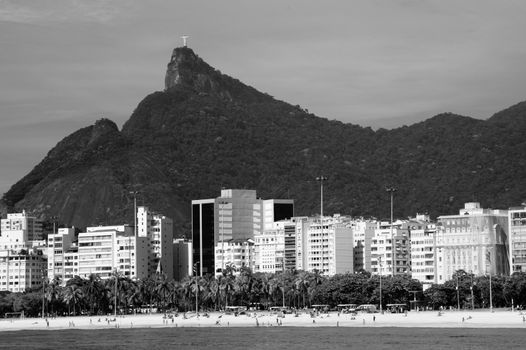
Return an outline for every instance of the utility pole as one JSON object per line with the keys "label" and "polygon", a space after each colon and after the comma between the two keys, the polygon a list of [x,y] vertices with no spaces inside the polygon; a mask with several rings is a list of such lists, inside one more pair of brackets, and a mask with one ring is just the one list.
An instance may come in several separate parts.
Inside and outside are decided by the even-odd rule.
{"label": "utility pole", "polygon": [[383,314],[382,297],[382,257],[380,256],[378,256],[377,261],[378,259],[379,267],[379,280],[380,298],[380,313]]}
{"label": "utility pole", "polygon": [[195,262],[197,263],[194,263],[194,268],[193,268],[195,280],[195,299],[196,313],[196,317],[198,314],[198,280],[197,282],[198,275],[197,271],[198,271],[199,262]]}
{"label": "utility pole", "polygon": [[224,211],[225,207],[229,202],[224,201],[220,200],[218,204],[219,204],[221,212],[221,216],[220,214],[221,220],[220,232],[221,238],[221,242],[222,258],[221,273],[224,274],[225,262],[225,258],[224,237]]}
{"label": "utility pole", "polygon": [[118,279],[118,273],[116,268],[115,270],[115,292],[114,290],[115,296],[115,306],[114,315],[116,318],[117,314],[117,301],[118,285],[117,287]]}
{"label": "utility pole", "polygon": [[324,257],[324,238],[323,207],[323,182],[328,180],[328,178],[322,175],[323,176],[316,177],[316,181],[320,181],[320,212],[321,234],[321,262],[322,266],[321,267],[322,269],[321,272],[323,276],[325,272],[324,264],[325,266]]}
{"label": "utility pole", "polygon": [[460,307],[459,290],[459,282],[458,273],[457,271],[456,279],[456,283],[457,299],[457,310],[460,311]]}
{"label": "utility pole", "polygon": [[471,275],[471,286],[468,288],[471,289],[471,310],[475,310],[475,297],[473,295],[473,273],[469,274]]}
{"label": "utility pole", "polygon": [[390,234],[392,250],[392,264],[391,262],[392,270],[392,275],[394,278],[396,266],[396,259],[397,257],[395,243],[395,239],[393,236],[393,198],[394,192],[398,191],[397,190],[394,186],[389,186],[386,188],[386,192],[390,193]]}

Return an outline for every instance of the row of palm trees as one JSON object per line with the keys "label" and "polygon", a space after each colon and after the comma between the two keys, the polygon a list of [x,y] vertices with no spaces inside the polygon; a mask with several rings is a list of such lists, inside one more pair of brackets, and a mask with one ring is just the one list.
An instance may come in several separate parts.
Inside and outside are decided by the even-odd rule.
{"label": "row of palm trees", "polygon": [[233,267],[227,267],[222,275],[216,278],[212,276],[196,277],[189,277],[179,282],[160,274],[143,280],[133,280],[118,274],[103,280],[93,273],[86,280],[77,276],[69,280],[63,285],[60,279],[56,278],[45,285],[42,297],[44,314],[98,314],[143,312],[153,308],[164,311],[169,310],[190,311],[196,309],[196,300],[199,310],[223,310],[227,305],[266,306],[277,305],[281,306],[302,307],[308,306],[312,303],[316,288],[326,279],[316,272],[292,271],[276,274],[253,273],[248,269],[242,269],[235,276]]}
{"label": "row of palm trees", "polygon": [[[202,310],[224,310],[227,305],[238,305],[259,307],[280,306],[299,308],[309,307],[315,304],[327,304],[332,307],[338,304],[375,304],[404,303],[408,305],[418,298],[418,305],[436,308],[443,306],[462,307],[488,307],[490,300],[488,276],[473,276],[459,270],[451,280],[441,285],[434,285],[422,293],[422,284],[409,275],[383,276],[381,286],[378,276],[362,271],[326,277],[317,272],[289,271],[274,274],[254,273],[245,268],[235,272],[232,266],[227,266],[221,276],[188,277],[182,281],[176,281],[159,274],[143,280],[134,280],[118,274],[103,280],[94,274],[85,279],[77,276],[63,284],[60,279],[53,279],[42,288],[20,293],[0,293],[0,315],[10,312],[23,312],[28,316],[56,314],[60,315],[99,314],[146,312],[154,308],[160,311],[174,310],[187,311]],[[493,296],[491,300],[495,307],[526,305],[526,273],[516,273],[511,276],[494,276],[492,286]]]}

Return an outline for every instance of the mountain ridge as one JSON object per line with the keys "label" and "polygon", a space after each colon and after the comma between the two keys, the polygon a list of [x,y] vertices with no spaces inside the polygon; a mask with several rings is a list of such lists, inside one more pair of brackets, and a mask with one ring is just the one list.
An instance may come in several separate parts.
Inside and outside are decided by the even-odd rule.
{"label": "mountain ridge", "polygon": [[447,113],[440,114],[419,123],[390,130],[369,128],[318,117],[301,108],[276,99],[214,69],[188,48],[175,48],[167,67],[164,91],[153,92],[142,99],[120,131],[112,121],[102,119],[69,135],[59,142],[36,167],[3,195],[2,202],[11,210],[25,209],[43,218],[58,216],[63,223],[80,227],[104,223],[133,222],[133,198],[129,192],[139,191],[138,202],[175,219],[176,233],[182,235],[188,232],[191,199],[216,197],[222,187],[256,189],[262,198],[295,198],[297,215],[312,215],[319,209],[319,186],[314,179],[321,174],[330,177],[325,189],[325,213],[336,212],[346,214],[387,217],[390,208],[384,186],[393,184],[399,188],[395,198],[395,215],[401,217],[428,211],[432,216],[454,213],[467,201],[478,199],[485,206],[514,206],[526,198],[525,184],[519,180],[526,175],[524,159],[511,159],[509,153],[526,150],[524,141],[526,102],[521,102],[484,120]]}

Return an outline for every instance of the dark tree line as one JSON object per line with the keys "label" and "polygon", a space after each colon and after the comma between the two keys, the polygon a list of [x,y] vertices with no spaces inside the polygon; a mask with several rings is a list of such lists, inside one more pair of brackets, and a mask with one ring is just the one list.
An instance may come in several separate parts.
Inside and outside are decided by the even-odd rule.
{"label": "dark tree line", "polygon": [[[383,306],[390,304],[410,304],[415,298],[420,306],[436,309],[441,307],[488,308],[490,304],[489,276],[474,276],[462,270],[457,271],[450,280],[441,285],[434,285],[422,292],[422,284],[408,275],[382,276],[382,286],[380,290],[380,277],[364,271],[325,277],[316,272],[294,271],[273,274],[253,273],[247,268],[237,272],[230,266],[217,279],[211,276],[187,278],[180,282],[166,279],[162,274],[143,280],[134,280],[118,275],[104,281],[93,275],[86,279],[75,277],[63,285],[58,278],[46,284],[42,288],[34,289],[21,293],[0,292],[0,317],[10,312],[21,312],[30,317],[44,315],[102,315],[115,313],[115,303],[119,314],[132,313],[154,308],[160,311],[178,310],[182,312],[195,310],[196,292],[199,310],[224,310],[227,305],[257,306],[263,308],[274,306],[283,306],[300,309],[317,304],[326,304],[333,308],[339,304],[380,304],[380,292]],[[491,276],[493,307],[506,307],[526,305],[526,273],[516,273],[510,276]]]}

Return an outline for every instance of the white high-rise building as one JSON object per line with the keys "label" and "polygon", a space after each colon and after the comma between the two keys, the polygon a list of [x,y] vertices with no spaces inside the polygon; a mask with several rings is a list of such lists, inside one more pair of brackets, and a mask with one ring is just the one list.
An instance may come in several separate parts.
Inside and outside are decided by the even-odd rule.
{"label": "white high-rise building", "polygon": [[150,250],[148,266],[149,275],[156,273],[162,272],[170,279],[174,279],[173,260],[173,222],[170,218],[152,212],[146,207],[140,206],[137,211],[137,236],[149,238],[150,245]]}
{"label": "white high-rise building", "polygon": [[46,276],[47,259],[41,250],[37,249],[38,241],[42,239],[42,225],[37,219],[28,215],[24,211],[20,213],[7,214],[7,218],[1,220],[0,251],[0,291],[22,292],[30,288],[41,286]]}
{"label": "white high-rise building", "polygon": [[377,222],[374,220],[357,219],[350,222],[351,228],[353,233],[354,251],[354,271],[357,271],[361,269],[371,272],[371,248],[372,242],[377,226]]}
{"label": "white high-rise building", "polygon": [[421,215],[417,214],[416,218],[410,220],[410,236],[411,258],[411,277],[422,282],[424,290],[430,287],[432,284],[437,283],[437,277],[435,269],[437,261],[437,256],[435,252],[436,248],[436,232],[437,230],[436,223],[431,222],[428,215]]}
{"label": "white high-rise building", "polygon": [[78,239],[78,246],[79,276],[83,278],[88,278],[90,274],[96,274],[102,279],[106,279],[112,277],[115,271],[127,277],[141,279],[149,277],[148,268],[149,250],[147,237],[134,237],[133,228],[127,225],[116,225],[110,226],[88,227],[84,233],[80,233]]}
{"label": "white high-rise building", "polygon": [[508,222],[509,220],[509,226],[508,233],[509,231],[510,273],[519,272],[526,272],[526,203],[523,206],[510,208]]}
{"label": "white high-rise building", "polygon": [[[65,277],[66,260],[65,256],[70,249],[75,239],[75,232],[74,228],[59,228],[57,233],[49,234],[48,237],[47,251],[48,267],[48,276],[49,280],[53,280],[56,277],[64,281],[69,278]],[[75,264],[78,266],[78,258],[76,262],[74,258],[68,262],[68,269],[72,269]],[[74,273],[74,271],[72,270],[69,272]],[[73,263],[70,267],[69,263]]]}
{"label": "white high-rise building", "polygon": [[439,216],[437,222],[437,237],[436,242],[438,262],[437,267],[438,283],[442,283],[450,279],[456,270],[463,270],[477,276],[488,274],[508,275],[510,266],[507,249],[508,239],[508,210],[481,209],[479,202],[465,203],[465,208],[460,209],[458,215]]}
{"label": "white high-rise building", "polygon": [[238,274],[242,268],[250,268],[253,272],[254,268],[255,254],[254,241],[250,239],[246,240],[232,240],[225,242],[220,242],[216,247],[216,255],[215,260],[216,276],[222,275],[222,269],[225,268],[225,270],[229,267],[233,268],[235,274]]}
{"label": "white high-rise building", "polygon": [[43,239],[42,238],[42,223],[34,217],[29,216],[24,210],[22,213],[17,213],[7,214],[7,218],[1,220],[0,249],[21,249],[32,246],[31,242]]}
{"label": "white high-rise building", "polygon": [[408,221],[397,220],[391,224],[388,222],[379,222],[371,245],[371,269],[373,274],[390,275],[407,274],[410,270],[410,246],[408,225]]}
{"label": "white high-rise building", "polygon": [[322,218],[318,217],[310,221],[304,245],[306,261],[305,270],[310,271],[318,270],[321,274],[331,276],[335,274],[346,273],[351,273],[354,271],[353,246],[353,241],[352,230],[347,219],[338,215],[332,217],[326,216]]}
{"label": "white high-rise building", "polygon": [[284,225],[282,224],[275,223],[272,229],[265,230],[259,234],[255,235],[254,239],[255,241],[255,272],[270,273],[275,273],[284,271],[285,239]]}
{"label": "white high-rise building", "polygon": [[4,249],[0,250],[0,291],[21,292],[25,291],[30,288],[41,287],[43,282],[46,277],[46,268],[47,260],[43,254],[35,248],[29,248],[18,250]]}

